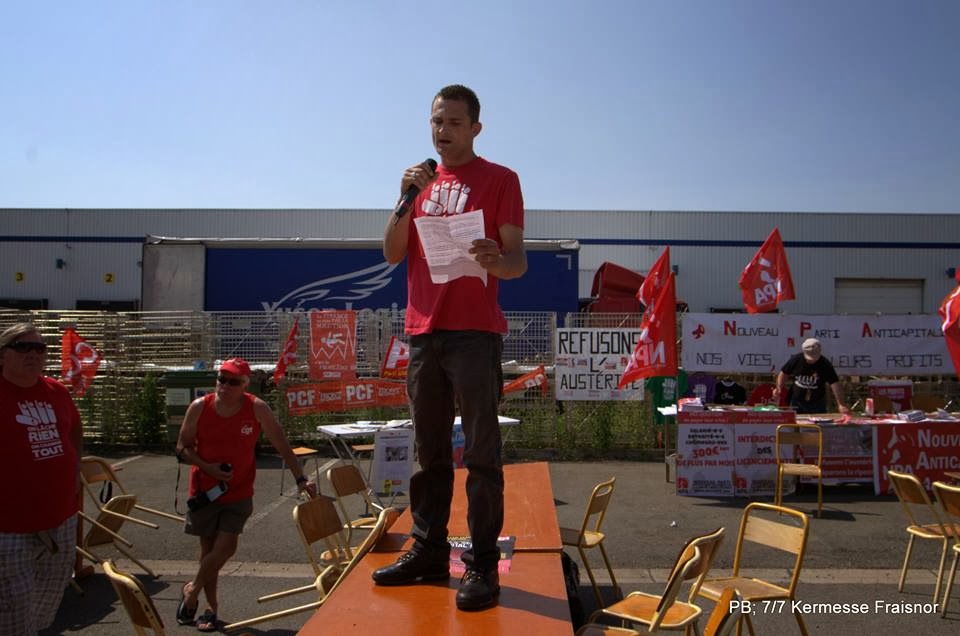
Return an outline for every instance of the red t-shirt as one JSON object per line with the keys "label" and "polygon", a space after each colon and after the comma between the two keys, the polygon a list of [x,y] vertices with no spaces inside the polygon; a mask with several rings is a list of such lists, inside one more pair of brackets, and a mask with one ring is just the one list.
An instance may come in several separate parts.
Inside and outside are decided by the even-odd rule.
{"label": "red t-shirt", "polygon": [[511,170],[478,157],[468,163],[454,168],[438,167],[436,180],[416,198],[410,222],[410,237],[408,245],[408,301],[405,331],[410,335],[429,333],[435,330],[478,330],[505,334],[509,329],[498,303],[498,278],[488,275],[486,285],[477,277],[462,277],[440,285],[432,282],[417,231],[413,219],[424,216],[442,216],[483,211],[485,236],[500,243],[499,228],[507,223],[523,229],[523,202],[518,176]]}
{"label": "red t-shirt", "polygon": [[[215,501],[222,503],[228,503],[252,498],[254,491],[255,467],[255,448],[261,428],[254,411],[255,396],[245,392],[243,404],[237,413],[229,417],[223,417],[217,414],[214,404],[216,393],[209,393],[203,397],[203,407],[197,424],[196,451],[205,461],[232,464],[233,476],[228,482],[228,490]],[[203,472],[196,466],[191,466],[189,496],[208,490],[217,484],[217,480]]]}
{"label": "red t-shirt", "polygon": [[0,499],[0,532],[17,533],[32,533],[57,527],[78,511],[78,454],[70,436],[81,424],[79,413],[67,389],[57,380],[43,376],[33,387],[25,388],[14,385],[0,376],[0,424],[4,431],[1,442],[3,448],[0,458],[0,481],[5,484],[4,495]]}

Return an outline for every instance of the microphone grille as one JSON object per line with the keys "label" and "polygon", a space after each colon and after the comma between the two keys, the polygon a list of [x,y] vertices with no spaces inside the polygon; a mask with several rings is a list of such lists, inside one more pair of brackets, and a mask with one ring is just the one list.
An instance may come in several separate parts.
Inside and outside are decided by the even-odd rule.
{"label": "microphone grille", "polygon": [[437,163],[433,158],[427,158],[424,163],[426,163],[431,169],[432,170],[436,170],[438,164]]}

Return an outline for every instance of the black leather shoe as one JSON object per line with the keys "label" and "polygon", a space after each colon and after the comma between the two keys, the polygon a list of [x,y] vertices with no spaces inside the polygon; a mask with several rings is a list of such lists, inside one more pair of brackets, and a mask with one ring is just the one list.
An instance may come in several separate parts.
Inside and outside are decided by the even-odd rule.
{"label": "black leather shoe", "polygon": [[456,605],[459,610],[477,610],[486,608],[496,604],[500,593],[499,575],[496,570],[485,572],[473,569],[467,569],[461,579],[461,585],[456,596]]}
{"label": "black leather shoe", "polygon": [[444,558],[422,554],[417,554],[407,551],[394,564],[377,569],[372,574],[372,578],[378,585],[404,585],[414,583],[419,579],[424,581],[433,580],[439,580],[449,578],[449,555]]}

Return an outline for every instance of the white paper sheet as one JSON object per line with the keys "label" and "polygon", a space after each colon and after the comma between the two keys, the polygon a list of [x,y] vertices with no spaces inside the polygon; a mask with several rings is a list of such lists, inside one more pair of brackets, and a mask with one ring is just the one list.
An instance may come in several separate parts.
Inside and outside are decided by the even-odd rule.
{"label": "white paper sheet", "polygon": [[432,282],[442,284],[463,276],[471,276],[480,278],[485,286],[487,282],[487,273],[469,252],[473,240],[485,238],[482,209],[467,213],[448,216],[425,216],[414,219],[429,269]]}

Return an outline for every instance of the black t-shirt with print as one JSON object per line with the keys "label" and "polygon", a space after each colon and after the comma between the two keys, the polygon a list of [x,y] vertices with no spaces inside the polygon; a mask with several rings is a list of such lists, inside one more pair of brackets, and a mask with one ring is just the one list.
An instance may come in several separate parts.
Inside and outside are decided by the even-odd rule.
{"label": "black t-shirt with print", "polygon": [[791,395],[791,402],[810,403],[816,403],[826,399],[826,387],[838,381],[839,377],[829,360],[823,355],[815,362],[810,364],[802,353],[793,355],[781,369],[786,374],[793,378],[793,387]]}

